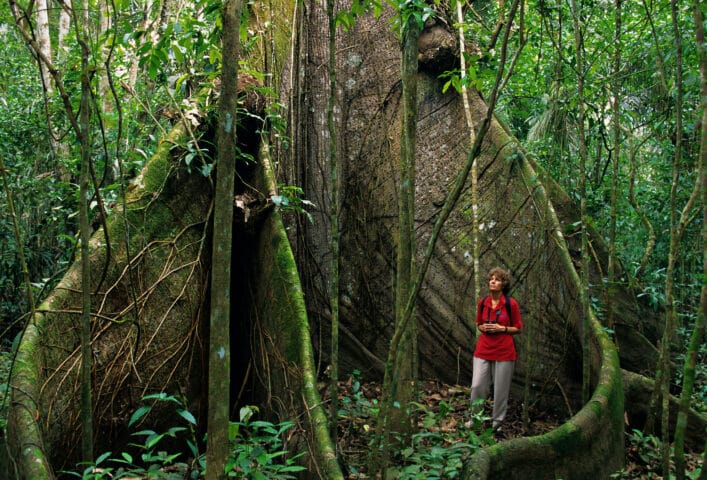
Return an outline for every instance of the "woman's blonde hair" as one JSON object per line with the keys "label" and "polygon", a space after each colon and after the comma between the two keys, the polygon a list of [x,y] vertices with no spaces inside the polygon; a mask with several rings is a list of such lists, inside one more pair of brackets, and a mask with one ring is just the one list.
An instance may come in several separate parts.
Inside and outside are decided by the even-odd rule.
{"label": "woman's blonde hair", "polygon": [[502,290],[504,294],[507,294],[510,288],[511,280],[509,271],[503,269],[499,267],[494,267],[488,272],[487,276],[487,280],[489,280],[494,276],[501,281],[503,285]]}

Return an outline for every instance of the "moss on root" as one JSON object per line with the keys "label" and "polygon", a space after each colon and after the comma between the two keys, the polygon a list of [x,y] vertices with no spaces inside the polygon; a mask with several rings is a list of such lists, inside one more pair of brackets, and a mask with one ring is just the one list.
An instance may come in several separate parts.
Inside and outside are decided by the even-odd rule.
{"label": "moss on root", "polygon": [[[343,477],[337,462],[333,443],[329,435],[329,427],[317,386],[309,323],[298,271],[286,232],[277,210],[271,210],[257,234],[257,249],[258,267],[253,283],[256,293],[254,297],[259,341],[255,344],[263,346],[253,356],[260,361],[260,371],[269,371],[271,376],[268,386],[267,398],[271,399],[270,407],[275,414],[282,418],[303,419],[305,436],[312,437],[300,446],[309,448],[308,469],[323,479],[342,479]],[[261,181],[263,190],[273,194],[275,189],[266,146],[262,146],[260,154],[264,177]]]}
{"label": "moss on root", "polygon": [[[200,355],[189,339],[200,332],[199,322],[207,278],[197,267],[209,259],[202,258],[209,193],[205,179],[189,177],[179,167],[172,147],[184,139],[184,130],[178,127],[166,138],[129,193],[125,215],[130,230],[132,262],[126,260],[127,249],[121,245],[126,225],[123,215],[115,215],[108,220],[112,249],[109,272],[99,294],[93,297],[103,314],[94,321],[95,382],[94,387],[96,429],[104,443],[95,445],[100,450],[120,434],[114,425],[125,425],[143,395],[158,390],[189,392],[190,371],[203,372],[204,366],[180,364],[173,356],[198,361]],[[255,320],[253,337],[258,339],[253,356],[260,378],[264,378],[261,395],[273,415],[302,422],[303,439],[291,451],[306,449],[309,470],[326,479],[343,479],[328,430],[328,423],[317,388],[309,325],[297,268],[279,213],[272,209],[256,230],[257,250],[238,253],[255,260],[247,283],[254,291],[250,309]],[[42,306],[24,335],[13,380],[13,405],[7,442],[17,463],[17,478],[38,480],[54,478],[55,468],[72,468],[76,455],[69,452],[79,433],[77,390],[78,342],[74,330],[80,308],[80,265],[77,261]],[[107,257],[104,236],[99,232],[92,240],[92,271],[100,271]],[[265,156],[263,189],[274,194],[274,182]],[[133,322],[132,299],[142,302],[138,329]],[[132,293],[126,276],[131,267],[137,269]],[[185,182],[191,185],[192,196],[184,197]],[[100,423],[107,416],[114,424]]]}
{"label": "moss on root", "polygon": [[[91,240],[92,295],[94,372],[94,422],[97,448],[100,452],[125,433],[127,420],[145,394],[163,390],[191,392],[199,390],[199,379],[189,372],[199,360],[198,324],[206,276],[201,267],[210,192],[206,179],[197,174],[190,175],[180,167],[177,145],[186,140],[186,129],[178,124],[162,142],[126,195],[127,210],[118,207],[107,221],[111,249],[109,253],[103,231],[97,232]],[[62,280],[38,309],[20,342],[17,365],[12,377],[12,406],[9,413],[7,441],[18,479],[53,479],[53,469],[73,468],[78,456],[79,434],[78,368],[79,363],[77,324],[81,309],[81,283],[80,262],[78,257]],[[161,356],[153,352],[168,352]]]}
{"label": "moss on root", "polygon": [[[594,389],[592,397],[575,415],[558,428],[541,436],[514,439],[483,449],[473,456],[467,464],[464,479],[472,480],[530,478],[540,480],[544,479],[583,480],[589,478],[608,478],[610,474],[621,469],[624,462],[623,424],[624,420],[624,399],[622,379],[617,349],[597,319],[592,314],[591,323],[590,360]],[[570,286],[576,290],[582,288],[552,203],[531,162],[519,151],[515,155],[504,158],[519,162],[521,173],[528,189],[534,195],[537,205],[542,205],[548,218],[552,219],[551,228],[557,237],[556,248],[563,262],[563,274],[571,279]],[[517,143],[499,123],[489,130],[489,136],[495,145],[513,145]],[[582,315],[576,315],[575,323],[579,323]],[[580,311],[583,307],[577,304],[573,310]],[[582,329],[577,324],[576,333]]]}

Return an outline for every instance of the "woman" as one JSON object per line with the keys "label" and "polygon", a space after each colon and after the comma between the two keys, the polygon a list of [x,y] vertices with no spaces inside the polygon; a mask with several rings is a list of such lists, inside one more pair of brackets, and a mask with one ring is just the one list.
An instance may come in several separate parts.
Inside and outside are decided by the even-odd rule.
{"label": "woman", "polygon": [[481,333],[476,345],[473,361],[473,376],[471,390],[472,405],[476,399],[486,399],[492,375],[494,380],[494,400],[492,418],[493,431],[498,432],[507,412],[509,391],[517,353],[512,335],[521,334],[522,322],[519,306],[516,300],[507,295],[510,285],[510,276],[508,272],[497,267],[490,270],[487,277],[490,295],[478,301],[476,319],[477,327]]}

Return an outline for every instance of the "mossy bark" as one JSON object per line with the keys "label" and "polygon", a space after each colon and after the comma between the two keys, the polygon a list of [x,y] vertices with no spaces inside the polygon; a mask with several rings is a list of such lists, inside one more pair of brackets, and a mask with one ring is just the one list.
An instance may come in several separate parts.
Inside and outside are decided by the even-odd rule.
{"label": "mossy bark", "polygon": [[[150,266],[134,260],[131,264],[145,274],[156,269],[161,273],[155,283],[144,279],[137,297],[149,299],[150,287],[165,296],[151,305],[141,304],[139,348],[128,342],[137,340],[128,307],[119,303],[128,300],[127,285],[114,286],[98,297],[106,312],[122,311],[121,321],[100,323],[108,317],[107,312],[94,321],[94,353],[99,360],[94,375],[94,389],[99,393],[96,414],[101,451],[121,451],[120,438],[129,417],[144,394],[162,391],[187,394],[189,406],[202,423],[204,386],[194,380],[202,378],[204,351],[196,348],[195,335],[202,335],[201,317],[207,277],[200,271],[181,276],[178,271],[189,270],[191,262],[176,262],[175,252],[148,248],[157,245],[175,245],[195,266],[208,262],[203,244],[210,202],[210,190],[204,178],[191,176],[178,167],[178,159],[171,157],[186,132],[179,126],[165,140],[137,180],[129,198],[129,223],[140,231],[133,234],[134,245],[142,245]],[[251,342],[257,390],[266,414],[302,423],[300,433],[285,447],[292,452],[307,451],[306,462],[309,470],[324,479],[343,479],[329,434],[325,409],[317,388],[315,367],[305,304],[294,259],[279,213],[271,209],[254,229],[255,251],[238,251],[239,256],[252,259],[247,284],[253,293],[248,310],[252,327],[250,339],[236,340]],[[71,460],[78,457],[70,452],[78,429],[78,403],[76,354],[78,350],[76,335],[65,334],[77,302],[79,278],[77,263],[43,305],[21,342],[13,381],[13,399],[8,428],[8,445],[17,465],[17,479],[52,479],[56,468],[72,468]],[[264,171],[259,192],[267,198],[276,192],[272,172]],[[102,235],[93,238],[91,262],[98,265],[103,260]],[[124,224],[113,216],[110,220],[112,238],[121,238],[120,231]],[[108,409],[114,424],[106,425],[103,413]],[[122,272],[129,268],[119,256],[112,260],[123,265]],[[115,389],[111,396],[101,395],[109,385]],[[151,418],[154,428],[159,431],[160,418]],[[270,169],[268,157],[263,156],[263,170]],[[146,189],[147,184],[156,188],[155,192]]]}
{"label": "mossy bark", "polygon": [[[655,386],[655,380],[626,370],[622,370],[628,425],[629,429],[635,428],[642,429],[648,413],[648,406],[651,394]],[[687,419],[685,433],[685,444],[695,451],[700,451],[704,448],[707,429],[707,417],[694,409],[688,409],[686,413]],[[672,395],[669,398],[670,406],[669,427],[671,432],[674,432],[680,400]],[[658,422],[662,417],[658,411]]]}
{"label": "mossy bark", "polygon": [[234,181],[237,161],[241,160],[237,147],[238,69],[240,49],[240,24],[243,2],[239,0],[228,0],[223,2],[221,10],[221,19],[223,23],[221,88],[219,102],[219,115],[217,131],[217,158],[212,247],[210,322],[209,329],[208,398],[206,461],[208,466],[205,476],[206,480],[226,480],[228,474],[225,466],[228,460],[230,448],[229,433],[229,414],[231,407],[230,393],[231,379],[231,296],[238,294],[232,287],[232,267],[234,204]]}
{"label": "mossy bark", "polygon": [[11,478],[28,479],[54,479],[53,471],[49,463],[40,427],[37,422],[40,408],[37,397],[38,391],[37,351],[38,345],[38,330],[36,325],[31,324],[25,329],[15,362],[12,381],[12,404],[8,415],[7,436],[7,445],[11,460],[9,474]]}
{"label": "mossy bark", "polygon": [[[252,285],[253,291],[253,334],[255,349],[253,356],[257,371],[266,373],[257,387],[268,401],[266,406],[280,418],[301,421],[305,427],[303,431],[308,438],[306,443],[298,443],[299,448],[309,445],[308,467],[311,473],[322,479],[343,479],[336,458],[335,449],[330,437],[326,410],[317,387],[316,371],[311,341],[309,323],[299,275],[286,232],[278,211],[272,210],[257,231],[256,255],[258,263],[253,272]],[[263,168],[262,190],[269,195],[275,194],[275,187],[266,146],[260,149]]]}
{"label": "mossy bark", "polygon": [[[108,221],[113,254],[107,259],[104,236],[100,231],[91,238],[89,260],[94,271],[100,271],[108,263],[107,275],[101,290],[95,293],[97,280],[92,281],[92,337],[95,441],[97,452],[120,447],[119,438],[124,437],[127,420],[145,394],[160,391],[193,393],[194,405],[199,405],[200,377],[191,372],[200,370],[199,322],[205,279],[202,257],[210,198],[210,189],[206,179],[197,173],[189,174],[179,162],[179,145],[187,140],[185,129],[178,124],[164,140],[130,188],[126,199],[127,211],[118,208]],[[76,261],[31,320],[19,347],[17,367],[11,380],[12,402],[8,420],[7,441],[12,456],[17,462],[17,478],[39,479],[51,478],[54,470],[72,468],[78,459],[79,431],[79,349],[78,322],[81,310],[81,262]]]}

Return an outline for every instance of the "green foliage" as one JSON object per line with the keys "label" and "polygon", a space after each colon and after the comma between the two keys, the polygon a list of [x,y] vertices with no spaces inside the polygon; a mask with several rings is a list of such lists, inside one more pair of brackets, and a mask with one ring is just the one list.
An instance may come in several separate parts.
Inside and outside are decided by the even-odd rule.
{"label": "green foliage", "polygon": [[304,192],[299,186],[280,184],[278,187],[279,195],[272,195],[270,199],[276,207],[285,212],[293,212],[299,214],[304,214],[310,222],[313,222],[313,218],[310,213],[305,210],[305,207],[315,205],[310,201],[302,198]]}
{"label": "green foliage", "polygon": [[12,352],[3,348],[0,348],[0,431],[4,431],[6,424],[9,395],[8,387],[10,375],[10,369],[12,362]]}
{"label": "green foliage", "polygon": [[485,419],[481,413],[475,413],[469,423],[457,426],[465,437],[466,441],[458,441],[459,434],[455,429],[446,431],[439,426],[445,424],[449,409],[445,408],[446,404],[443,401],[438,412],[429,411],[424,405],[415,404],[423,415],[423,430],[412,435],[411,445],[400,451],[401,459],[404,466],[399,470],[399,478],[409,479],[418,478],[459,478],[464,464],[468,459],[482,447],[493,444],[492,430],[482,426]]}
{"label": "green foliage", "polygon": [[[697,411],[703,414],[707,413],[707,342],[702,342],[699,347],[697,353],[697,358],[695,364],[695,374],[693,391],[691,401],[691,407]],[[681,343],[675,350],[674,360],[678,367],[674,372],[674,383],[682,388],[683,382],[683,367],[687,359],[685,352],[689,343],[693,328],[680,327],[678,330],[678,336]],[[690,325],[694,325],[695,319],[685,319],[684,324]]]}
{"label": "green foliage", "polygon": [[[89,465],[83,465],[81,471],[63,472],[69,475],[87,480],[98,480],[139,476],[141,478],[173,480],[189,478],[196,479],[202,477],[206,468],[205,455],[199,453],[196,437],[197,421],[179,397],[162,392],[143,397],[144,404],[136,410],[130,418],[128,426],[133,427],[147,420],[147,416],[158,405],[171,406],[180,424],[170,427],[165,432],[157,432],[152,429],[144,429],[130,434],[142,440],[129,444],[137,451],[124,451],[114,456],[112,452],[105,452]],[[288,431],[294,426],[293,422],[274,423],[252,419],[259,409],[252,406],[241,407],[239,420],[229,424],[229,438],[231,445],[231,452],[226,465],[228,477],[253,480],[270,479],[281,480],[295,478],[295,474],[306,469],[295,463],[305,452],[292,455],[284,448],[284,440]],[[168,439],[183,440],[187,452],[195,461],[188,463],[179,461],[184,456],[184,452],[169,453],[162,445]]]}
{"label": "green foliage", "polygon": [[460,478],[464,463],[480,446],[464,442],[458,442],[450,445],[446,443],[441,435],[431,432],[421,432],[413,435],[413,445],[401,451],[402,460],[407,464],[403,467],[389,469],[396,479],[435,479]]}
{"label": "green foliage", "polygon": [[644,434],[641,430],[635,429],[628,435],[628,440],[630,447],[630,453],[626,461],[637,463],[643,467],[639,470],[623,469],[611,475],[611,479],[626,480],[639,478],[644,479],[655,479],[662,478],[662,459],[661,454],[662,448],[662,444],[659,438],[652,435]]}
{"label": "green foliage", "polygon": [[213,163],[210,151],[203,141],[198,141],[190,140],[181,146],[184,150],[180,158],[180,159],[186,166],[188,172],[198,171],[203,176],[208,177],[212,171]]}
{"label": "green foliage", "polygon": [[[414,22],[420,32],[424,28],[425,22],[435,16],[435,11],[431,4],[425,0],[389,0],[388,3],[399,10],[399,15],[393,18],[393,24],[402,27],[401,30],[407,27],[410,22]],[[439,0],[433,0],[432,4],[436,5],[439,4]]]}
{"label": "green foliage", "polygon": [[[663,446],[662,442],[658,437],[644,433],[640,430],[634,428],[631,433],[627,434],[628,451],[627,454],[627,467],[609,476],[613,479],[622,480],[627,480],[642,479],[640,480],[653,479],[658,480],[663,478],[662,467],[662,458],[661,454]],[[689,468],[685,473],[687,479],[700,479],[701,469],[699,465],[694,468]],[[671,462],[670,468],[671,472],[670,478],[674,478],[675,465]],[[696,458],[699,462],[701,456],[696,454]]]}
{"label": "green foliage", "polygon": [[[386,3],[397,10],[399,14],[391,18],[392,26],[400,31],[407,26],[409,22],[414,22],[420,31],[424,28],[425,22],[435,16],[435,12],[430,3],[424,0],[385,0],[385,3],[377,0],[354,0],[348,9],[338,11],[335,16],[335,21],[337,26],[342,26],[345,31],[349,31],[355,24],[356,19],[365,14],[372,12],[376,18],[380,16]],[[436,5],[439,4],[439,0],[433,0],[432,4]]]}
{"label": "green foliage", "polygon": [[[577,73],[572,18],[569,3],[553,3],[531,0],[525,12],[523,25],[514,25],[515,35],[508,46],[508,59],[521,52],[497,105],[496,115],[506,122],[533,159],[578,203],[579,138],[577,80],[579,74],[584,77],[587,189],[587,212],[596,231],[608,241],[611,225],[612,161],[618,159],[616,218],[616,252],[618,263],[628,273],[618,280],[620,285],[638,288],[642,302],[660,312],[665,306],[665,288],[671,226],[670,202],[676,141],[675,131],[678,114],[685,130],[682,138],[682,154],[674,189],[678,213],[686,203],[695,185],[699,155],[701,110],[693,19],[688,5],[679,9],[677,21],[683,46],[684,97],[681,111],[675,112],[677,55],[669,3],[622,2],[622,30],[620,43],[615,42],[615,12],[613,4],[591,2],[582,4],[582,31],[587,69]],[[676,313],[688,324],[692,323],[698,307],[695,294],[702,285],[693,279],[702,276],[701,205],[691,212],[679,250],[674,280]],[[493,27],[505,12],[499,11],[500,2],[485,2],[467,14],[464,30],[468,44],[478,46],[478,57],[470,62],[483,92],[489,88],[488,71],[496,72],[500,40],[491,46]],[[644,271],[639,270],[647,242],[648,230],[629,201],[629,193],[632,157],[636,165],[633,189],[636,202],[656,231],[655,248]],[[617,94],[620,101],[620,152],[614,150],[612,100]],[[443,78],[445,88],[461,88],[456,72],[448,72]],[[613,70],[613,57],[617,44],[621,47],[621,63],[618,83]]]}
{"label": "green foliage", "polygon": [[[468,424],[461,425],[448,429],[442,428],[448,421],[449,415],[453,410],[449,403],[441,401],[437,412],[420,403],[416,402],[411,403],[410,413],[416,417],[421,417],[423,429],[412,435],[410,445],[400,450],[399,462],[402,466],[391,469],[394,478],[409,480],[416,479],[442,479],[461,478],[463,467],[466,461],[481,448],[494,443],[492,429],[483,427],[484,421],[488,419],[483,416],[481,409],[475,409]],[[466,441],[458,441],[459,435],[457,428],[462,431]]]}
{"label": "green foliage", "polygon": [[354,0],[351,4],[348,9],[340,10],[336,15],[335,21],[337,26],[342,26],[345,31],[349,31],[354,25],[357,18],[372,11],[377,19],[382,12],[384,4],[378,0]]}
{"label": "green foliage", "polygon": [[445,82],[442,88],[444,94],[451,87],[458,93],[462,93],[462,86],[475,89],[479,91],[483,91],[484,82],[482,81],[481,72],[477,69],[479,57],[465,52],[466,75],[462,80],[460,70],[455,70],[444,72],[438,77]]}
{"label": "green foliage", "polygon": [[[6,173],[13,199],[24,254],[36,295],[49,289],[68,262],[76,220],[71,215],[75,210],[75,199],[72,186],[55,173],[60,160],[52,156],[44,119],[41,83],[38,79],[36,67],[15,29],[0,29],[0,38],[5,46],[0,51],[0,154],[7,169]],[[17,243],[12,219],[8,213],[8,194],[0,184],[0,255],[0,331],[12,338],[19,330],[20,326],[16,321],[28,308],[23,274],[19,258],[19,247]],[[0,5],[0,18],[8,17],[7,4]]]}
{"label": "green foliage", "polygon": [[194,10],[185,11],[178,21],[167,23],[160,33],[156,42],[145,36],[146,32],[133,28],[133,17],[128,13],[121,18],[123,22],[119,27],[119,31],[128,32],[118,39],[120,45],[127,51],[133,50],[133,45],[137,46],[137,54],[139,58],[139,65],[152,80],[168,80],[175,92],[183,92],[188,85],[187,80],[194,76],[215,76],[220,67],[221,56],[218,39],[219,31],[212,26],[219,23],[218,10],[208,8],[205,15],[195,14],[209,4],[205,0],[189,6]]}
{"label": "green foliage", "polygon": [[356,369],[352,373],[349,380],[351,384],[347,395],[342,398],[340,402],[341,407],[338,413],[338,418],[353,420],[354,418],[358,422],[363,422],[366,432],[370,427],[370,422],[377,417],[379,408],[377,399],[367,399],[361,385],[361,371]]}
{"label": "green foliage", "polygon": [[[409,416],[419,428],[406,440],[399,438],[395,440],[393,466],[388,469],[389,478],[409,479],[460,478],[464,463],[479,449],[494,443],[493,434],[482,408],[475,408],[471,411],[468,422],[458,425],[454,416],[455,406],[443,400],[436,405],[426,405],[418,401],[410,403],[406,411]],[[338,413],[338,424],[343,430],[338,437],[359,436],[365,438],[378,417],[379,407],[377,397],[369,398],[362,387],[360,370],[354,370],[347,381],[348,388],[346,393],[340,400],[340,409]],[[350,471],[354,476],[365,470],[366,459],[353,456],[345,459]],[[468,409],[468,400],[465,396],[461,401]],[[479,407],[483,401],[479,400],[475,407]]]}
{"label": "green foliage", "polygon": [[[31,283],[36,298],[41,298],[40,293],[45,292],[56,282],[57,276],[68,263],[70,250],[73,244],[73,238],[65,234],[75,228],[74,218],[71,216],[74,200],[66,185],[48,177],[40,179],[31,176],[31,172],[18,173],[18,169],[22,169],[22,165],[16,165],[9,173],[15,209],[20,229],[20,236]],[[24,276],[19,258],[19,250],[16,240],[12,218],[8,214],[0,217],[0,317],[11,322],[2,326],[2,330],[10,328],[9,332],[11,336],[19,331],[20,325],[13,322],[28,309]],[[0,192],[0,205],[6,205],[7,199],[6,192]]]}
{"label": "green foliage", "polygon": [[[131,417],[128,426],[132,427],[145,420],[147,416],[157,404],[164,404],[171,405],[175,413],[187,424],[173,426],[162,432],[157,432],[151,429],[145,429],[132,433],[132,436],[143,439],[129,444],[138,453],[125,451],[113,458],[112,452],[106,452],[100,455],[94,463],[82,466],[84,470],[64,473],[87,480],[97,480],[107,478],[120,478],[130,476],[140,476],[145,478],[173,480],[186,478],[185,473],[188,468],[184,463],[176,465],[176,461],[182,456],[182,452],[170,453],[162,449],[163,440],[170,439],[178,439],[184,441],[191,455],[195,458],[199,457],[195,435],[197,423],[195,418],[186,408],[183,401],[178,397],[161,392],[143,397],[144,404],[135,411]],[[197,478],[197,471],[190,478]]]}
{"label": "green foliage", "polygon": [[632,450],[638,458],[647,464],[654,463],[659,464],[661,460],[660,450],[662,449],[662,445],[660,439],[650,434],[645,434],[640,430],[634,428],[632,432],[629,436],[629,440],[632,445]]}
{"label": "green foliage", "polygon": [[239,413],[240,421],[230,423],[229,434],[231,445],[231,454],[226,463],[226,471],[229,477],[255,480],[296,478],[295,473],[305,470],[305,467],[296,464],[297,459],[302,456],[304,452],[289,457],[283,441],[286,432],[293,427],[295,423],[287,421],[275,424],[265,421],[251,420],[258,410],[256,407],[246,406],[241,408]]}

